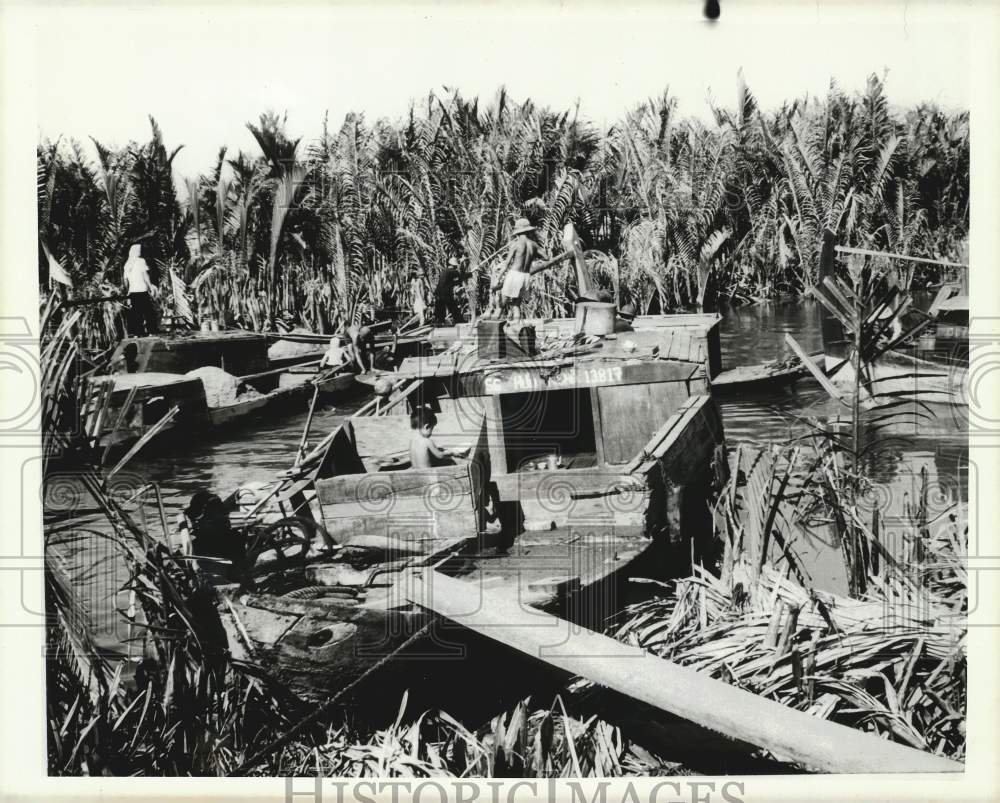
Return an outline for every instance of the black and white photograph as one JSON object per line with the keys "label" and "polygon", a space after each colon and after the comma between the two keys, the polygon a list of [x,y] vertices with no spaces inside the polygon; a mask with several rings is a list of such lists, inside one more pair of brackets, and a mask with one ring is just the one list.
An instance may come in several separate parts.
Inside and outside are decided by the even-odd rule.
{"label": "black and white photograph", "polygon": [[[538,4],[459,6],[0,4],[4,135],[3,298],[0,364],[11,384],[0,432],[5,465],[3,576],[3,694],[20,697],[15,671],[41,687],[3,727],[23,727],[21,772],[85,797],[171,789],[168,778],[214,779],[203,800],[258,778],[266,800],[398,799],[418,800],[743,801],[762,799],[994,799],[996,571],[993,496],[1000,302],[996,290],[998,13],[988,5],[823,3]],[[3,784],[24,798],[11,753]],[[120,778],[162,779],[162,786],[106,786]],[[886,776],[849,792],[850,777]]]}

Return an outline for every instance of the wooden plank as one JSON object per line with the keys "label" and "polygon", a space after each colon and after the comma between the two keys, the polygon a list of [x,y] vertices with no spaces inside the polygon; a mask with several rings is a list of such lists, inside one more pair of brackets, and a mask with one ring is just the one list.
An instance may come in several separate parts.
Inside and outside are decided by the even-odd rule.
{"label": "wooden plank", "polygon": [[547,488],[558,489],[559,493],[575,497],[609,493],[619,488],[638,489],[644,488],[645,484],[639,479],[615,470],[596,468],[581,468],[579,469],[560,469],[553,471],[534,471],[494,474],[493,478],[502,499],[520,499],[545,493]]}
{"label": "wooden plank", "polygon": [[430,571],[415,575],[419,582],[407,583],[401,589],[410,601],[490,639],[573,675],[578,675],[715,732],[752,744],[808,769],[831,773],[963,772],[965,765],[795,710],[625,644],[537,610],[527,610],[515,593],[500,593]]}
{"label": "wooden plank", "polygon": [[840,391],[835,387],[821,370],[816,366],[790,333],[786,332],[784,337],[785,341],[812,375],[833,399],[843,401],[843,397]]}
{"label": "wooden plank", "polygon": [[637,470],[641,464],[647,461],[654,450],[677,428],[681,426],[694,415],[693,411],[696,397],[691,397],[673,415],[669,417],[638,454],[620,470],[624,473],[631,473]]}
{"label": "wooden plank", "polygon": [[503,429],[503,417],[500,396],[495,396],[487,397],[487,408],[488,421],[492,424],[488,428],[488,445],[491,473],[494,478],[509,473],[506,450],[506,440]]}
{"label": "wooden plank", "polygon": [[689,397],[687,386],[681,383],[655,383],[641,386],[603,387],[597,390],[600,400],[600,416],[604,439],[603,443],[606,462],[610,464],[626,464],[645,446],[656,432],[659,423],[679,410]]}
{"label": "wooden plank", "polygon": [[360,536],[383,536],[391,540],[395,539],[407,544],[420,543],[430,544],[441,540],[458,541],[476,538],[478,533],[478,523],[470,502],[466,510],[437,512],[432,515],[423,510],[408,513],[404,512],[376,515],[369,511],[353,516],[339,516],[340,506],[327,506],[322,508],[324,526],[339,544]]}
{"label": "wooden plank", "polygon": [[[364,460],[368,460],[407,451],[413,434],[410,424],[409,416],[390,416],[352,418],[358,455]],[[441,446],[449,447],[470,446],[479,436],[478,424],[461,411],[453,413],[441,413],[437,415],[438,423],[434,431],[433,440]]]}
{"label": "wooden plank", "polygon": [[[643,528],[649,503],[649,493],[623,494],[619,489],[610,489],[603,492],[577,497],[554,493],[551,498],[545,498],[541,493],[534,497],[524,496],[519,498],[527,529],[529,521],[535,525],[535,529],[544,532],[553,528],[571,528],[582,536],[588,528],[598,526],[603,533],[624,527]],[[524,542],[518,541],[521,546],[525,546]]]}
{"label": "wooden plank", "polygon": [[591,415],[593,423],[596,456],[598,465],[602,465],[606,463],[606,452],[604,440],[605,438],[603,422],[601,411],[601,402],[600,397],[601,389],[595,387],[590,389]]}
{"label": "wooden plank", "polygon": [[360,474],[341,475],[319,480],[316,484],[317,497],[321,503],[333,503],[343,501],[352,501],[359,498],[370,499],[379,499],[394,495],[401,496],[420,496],[426,494],[430,487],[440,485],[450,493],[468,493],[470,489],[469,474],[467,464],[451,466]]}
{"label": "wooden plank", "polygon": [[549,374],[539,370],[534,364],[528,367],[496,369],[484,377],[484,392],[491,395],[597,387],[611,385],[624,385],[669,382],[686,382],[698,368],[689,362],[659,359],[636,360],[632,361],[595,359],[591,360],[581,360],[563,365],[557,373]]}
{"label": "wooden plank", "polygon": [[707,470],[716,446],[724,442],[721,415],[713,399],[704,397],[695,397],[695,402],[689,410],[687,420],[673,430],[667,438],[652,451],[652,460],[640,467],[640,471],[651,469],[654,463],[659,463],[672,481],[682,486]]}
{"label": "wooden plank", "polygon": [[416,523],[427,523],[439,515],[454,513],[469,514],[473,509],[473,499],[470,491],[463,493],[448,495],[404,496],[393,496],[376,499],[359,498],[320,503],[325,519],[344,519],[370,517],[377,519],[394,518],[398,521],[406,520]]}

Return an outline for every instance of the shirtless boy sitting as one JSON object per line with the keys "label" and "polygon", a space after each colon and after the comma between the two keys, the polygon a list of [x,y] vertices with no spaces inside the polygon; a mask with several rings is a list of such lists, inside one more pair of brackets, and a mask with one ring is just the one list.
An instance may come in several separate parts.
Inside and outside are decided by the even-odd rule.
{"label": "shirtless boy sitting", "polygon": [[437,423],[436,415],[429,409],[422,407],[416,410],[411,417],[411,427],[414,431],[410,443],[410,458],[411,468],[420,469],[452,464],[451,458],[465,456],[466,449],[450,449],[438,447],[431,438],[433,430]]}

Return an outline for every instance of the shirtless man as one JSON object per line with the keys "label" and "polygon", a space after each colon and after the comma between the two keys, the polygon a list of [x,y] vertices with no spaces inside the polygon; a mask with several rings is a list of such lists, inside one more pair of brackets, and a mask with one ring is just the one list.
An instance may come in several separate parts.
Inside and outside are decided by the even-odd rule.
{"label": "shirtless man", "polygon": [[359,327],[355,323],[348,327],[346,334],[350,342],[349,351],[360,373],[367,373],[373,368],[374,348],[375,344],[373,331],[367,325]]}
{"label": "shirtless man", "polygon": [[536,260],[548,260],[547,254],[542,253],[540,245],[530,235],[537,230],[526,218],[521,218],[516,221],[508,254],[504,267],[505,275],[502,282],[500,296],[501,314],[508,313],[511,320],[518,320],[521,316],[521,303],[527,290],[531,274],[537,272],[541,266],[535,266]]}
{"label": "shirtless man", "polygon": [[431,438],[437,419],[434,412],[424,407],[419,407],[411,417],[411,426],[414,431],[410,443],[410,458],[411,468],[420,469],[452,464],[450,458],[465,456],[466,450],[462,449],[450,449],[438,447]]}

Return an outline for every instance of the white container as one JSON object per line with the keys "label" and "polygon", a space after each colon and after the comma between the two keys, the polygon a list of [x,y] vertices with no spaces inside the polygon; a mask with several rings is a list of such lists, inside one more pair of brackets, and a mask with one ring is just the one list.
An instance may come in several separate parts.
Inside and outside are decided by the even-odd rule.
{"label": "white container", "polygon": [[616,314],[616,304],[608,302],[588,301],[581,301],[576,304],[576,314],[577,330],[586,335],[606,336],[614,333]]}

